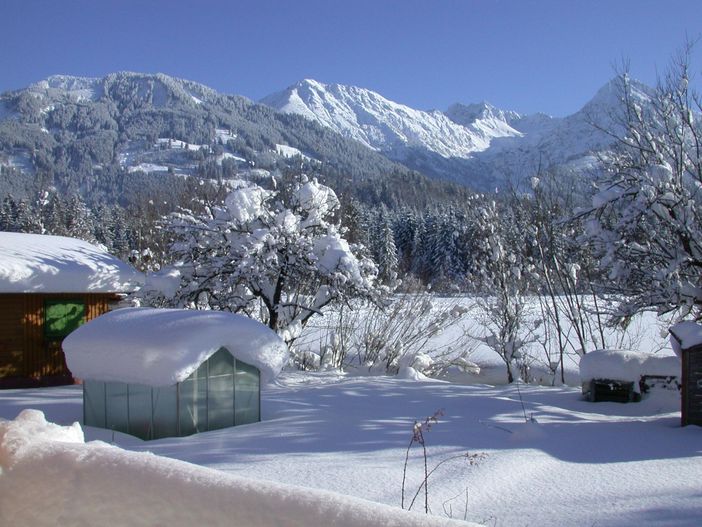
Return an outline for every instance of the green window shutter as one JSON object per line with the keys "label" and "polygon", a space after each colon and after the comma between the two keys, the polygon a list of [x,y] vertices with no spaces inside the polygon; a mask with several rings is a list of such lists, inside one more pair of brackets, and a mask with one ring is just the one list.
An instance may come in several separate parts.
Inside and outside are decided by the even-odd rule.
{"label": "green window shutter", "polygon": [[66,336],[79,326],[84,323],[85,317],[85,304],[79,300],[47,300],[45,303],[45,319],[44,332],[46,337],[51,338],[61,338]]}

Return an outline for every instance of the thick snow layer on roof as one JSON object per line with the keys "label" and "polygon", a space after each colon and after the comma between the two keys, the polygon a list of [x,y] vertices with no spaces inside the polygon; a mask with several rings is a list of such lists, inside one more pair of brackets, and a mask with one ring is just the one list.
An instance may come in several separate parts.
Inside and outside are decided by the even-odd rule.
{"label": "thick snow layer on roof", "polygon": [[0,232],[0,293],[38,293],[127,292],[135,290],[143,280],[143,276],[130,266],[111,255],[101,248],[81,240],[67,237],[18,233]]}
{"label": "thick snow layer on roof", "polygon": [[[216,526],[237,525],[251,527],[278,525],[295,526],[378,527],[383,526],[432,527],[468,524],[437,517],[433,517],[326,491],[249,479],[151,454],[127,451],[99,441],[85,443],[79,425],[64,427],[46,422],[42,411],[25,409],[14,421],[0,422],[0,525],[101,525],[107,523],[117,526],[160,525],[172,527],[197,525]],[[31,488],[31,499],[26,493]]]}
{"label": "thick snow layer on roof", "polygon": [[683,321],[670,328],[671,337],[670,341],[673,349],[678,356],[681,357],[681,350],[690,348],[702,344],[702,324],[692,321]]}
{"label": "thick snow layer on roof", "polygon": [[642,375],[681,376],[681,362],[676,356],[662,356],[648,353],[619,350],[597,350],[588,353],[580,358],[580,375],[582,382],[594,379],[605,379],[626,381],[638,383]]}
{"label": "thick snow layer on roof", "polygon": [[263,383],[272,380],[281,370],[288,358],[288,347],[272,330],[255,320],[228,312],[175,309],[123,308],[103,315],[79,327],[62,342],[68,368],[78,378],[142,384],[154,386],[168,386],[184,380],[221,347],[225,347],[239,360],[255,366],[260,370]]}

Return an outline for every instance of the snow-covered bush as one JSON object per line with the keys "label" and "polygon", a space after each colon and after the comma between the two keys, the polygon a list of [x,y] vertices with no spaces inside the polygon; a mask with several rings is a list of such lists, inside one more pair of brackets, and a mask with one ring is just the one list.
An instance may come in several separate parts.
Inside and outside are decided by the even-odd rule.
{"label": "snow-covered bush", "polygon": [[[329,304],[358,298],[371,299],[376,295],[374,281],[377,271],[372,261],[357,255],[357,250],[342,237],[340,226],[332,220],[340,204],[333,190],[303,176],[291,189],[286,189],[287,201],[278,199],[282,194],[254,185],[242,185],[229,194],[223,204],[206,207],[207,213],[198,215],[186,210],[170,215],[166,226],[174,235],[175,240],[171,248],[176,263],[159,274],[160,280],[154,280],[140,294],[145,304],[224,310],[244,313],[263,322],[276,331],[289,343],[294,341],[311,316]],[[174,289],[172,281],[161,279],[166,275],[180,279]]]}
{"label": "snow-covered bush", "polygon": [[[318,361],[322,368],[343,368],[382,374],[396,374],[403,367],[411,367],[421,374],[435,376],[453,364],[466,364],[475,344],[458,328],[469,312],[460,299],[436,297],[427,292],[412,294],[398,294],[389,297],[382,303],[360,305],[354,304],[354,309],[344,306],[334,310],[327,310],[324,317],[314,317],[315,330],[300,346],[307,351],[298,353],[298,364],[310,365],[309,348],[319,349]],[[443,335],[451,330],[451,336]],[[446,338],[438,339],[439,334]]]}

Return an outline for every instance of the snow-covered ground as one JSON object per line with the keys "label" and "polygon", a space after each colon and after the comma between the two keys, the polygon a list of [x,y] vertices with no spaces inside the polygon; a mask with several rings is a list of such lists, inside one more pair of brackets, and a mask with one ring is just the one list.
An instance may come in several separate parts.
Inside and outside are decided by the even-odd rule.
{"label": "snow-covered ground", "polygon": [[298,149],[287,145],[276,144],[275,149],[276,153],[281,156],[287,158],[298,156],[305,160],[310,161],[315,161],[319,162],[318,160],[308,156]]}
{"label": "snow-covered ground", "polygon": [[421,514],[334,493],[245,478],[148,453],[133,452],[99,441],[85,442],[80,425],[62,426],[47,422],[40,410],[24,410],[14,421],[0,422],[0,525],[63,526],[92,526],[106,523],[121,527],[150,526],[188,527],[196,524],[210,526],[269,527],[273,525],[304,527],[319,525],[334,527],[445,527],[465,525],[454,520]]}
{"label": "snow-covered ground", "polygon": [[[547,525],[698,525],[702,512],[702,427],[680,427],[679,394],[660,389],[638,404],[592,403],[582,401],[579,388],[566,387],[460,385],[437,382],[419,382],[387,377],[355,377],[336,374],[287,372],[262,390],[262,422],[188,437],[143,442],[133,437],[85,427],[86,441],[100,439],[134,451],[146,451],[249,478],[325,490],[398,507],[400,503],[404,461],[414,422],[442,410],[439,422],[424,432],[430,469],[449,457],[460,456],[442,465],[429,478],[429,505],[433,514],[498,526]],[[49,420],[66,426],[82,418],[81,387],[73,386],[60,388],[4,391],[0,400],[0,418],[14,419],[23,408],[41,409]],[[421,482],[423,467],[420,447],[413,446],[408,464],[407,495],[413,496]],[[412,509],[424,510],[422,492]],[[464,454],[479,454],[472,465]]]}
{"label": "snow-covered ground", "polygon": [[140,164],[133,166],[128,167],[128,172],[135,172],[140,171],[148,173],[151,172],[167,172],[169,168],[168,166],[155,164],[151,163],[140,163]]}

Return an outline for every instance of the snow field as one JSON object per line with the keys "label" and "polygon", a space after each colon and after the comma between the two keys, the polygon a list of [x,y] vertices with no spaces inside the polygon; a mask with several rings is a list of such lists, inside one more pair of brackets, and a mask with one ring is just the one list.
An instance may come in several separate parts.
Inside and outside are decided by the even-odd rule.
{"label": "snow field", "polygon": [[164,165],[160,165],[152,163],[141,163],[134,166],[130,166],[127,171],[131,173],[140,171],[148,173],[151,172],[167,172],[169,169],[169,167]]}
{"label": "snow field", "polygon": [[[680,401],[676,392],[659,391],[635,404],[583,402],[578,388],[560,387],[463,385],[435,382],[418,382],[386,377],[351,377],[330,373],[286,372],[262,392],[263,422],[186,437],[144,442],[132,437],[86,427],[86,440],[113,441],[122,448],[178,459],[241,477],[302,487],[302,495],[320,489],[399,507],[404,459],[415,419],[422,420],[441,408],[445,414],[425,435],[430,469],[449,457],[470,453],[485,455],[474,465],[458,458],[444,464],[429,478],[429,504],[432,514],[500,526],[655,525],[697,526],[702,509],[698,475],[702,473],[702,428],[680,426]],[[13,390],[5,392],[0,407],[1,417],[13,418],[25,407],[41,408],[50,420],[66,425],[80,419],[82,412],[79,386],[42,390]],[[408,467],[407,493],[412,496],[421,483],[423,462],[418,446],[411,449]],[[412,509],[424,510],[421,493]],[[534,418],[537,422],[525,422],[524,415]]]}
{"label": "snow field", "polygon": [[318,160],[306,155],[301,151],[297,148],[286,145],[276,144],[275,147],[275,152],[279,155],[283,157],[288,158],[298,156],[307,161],[315,161],[319,162]]}

